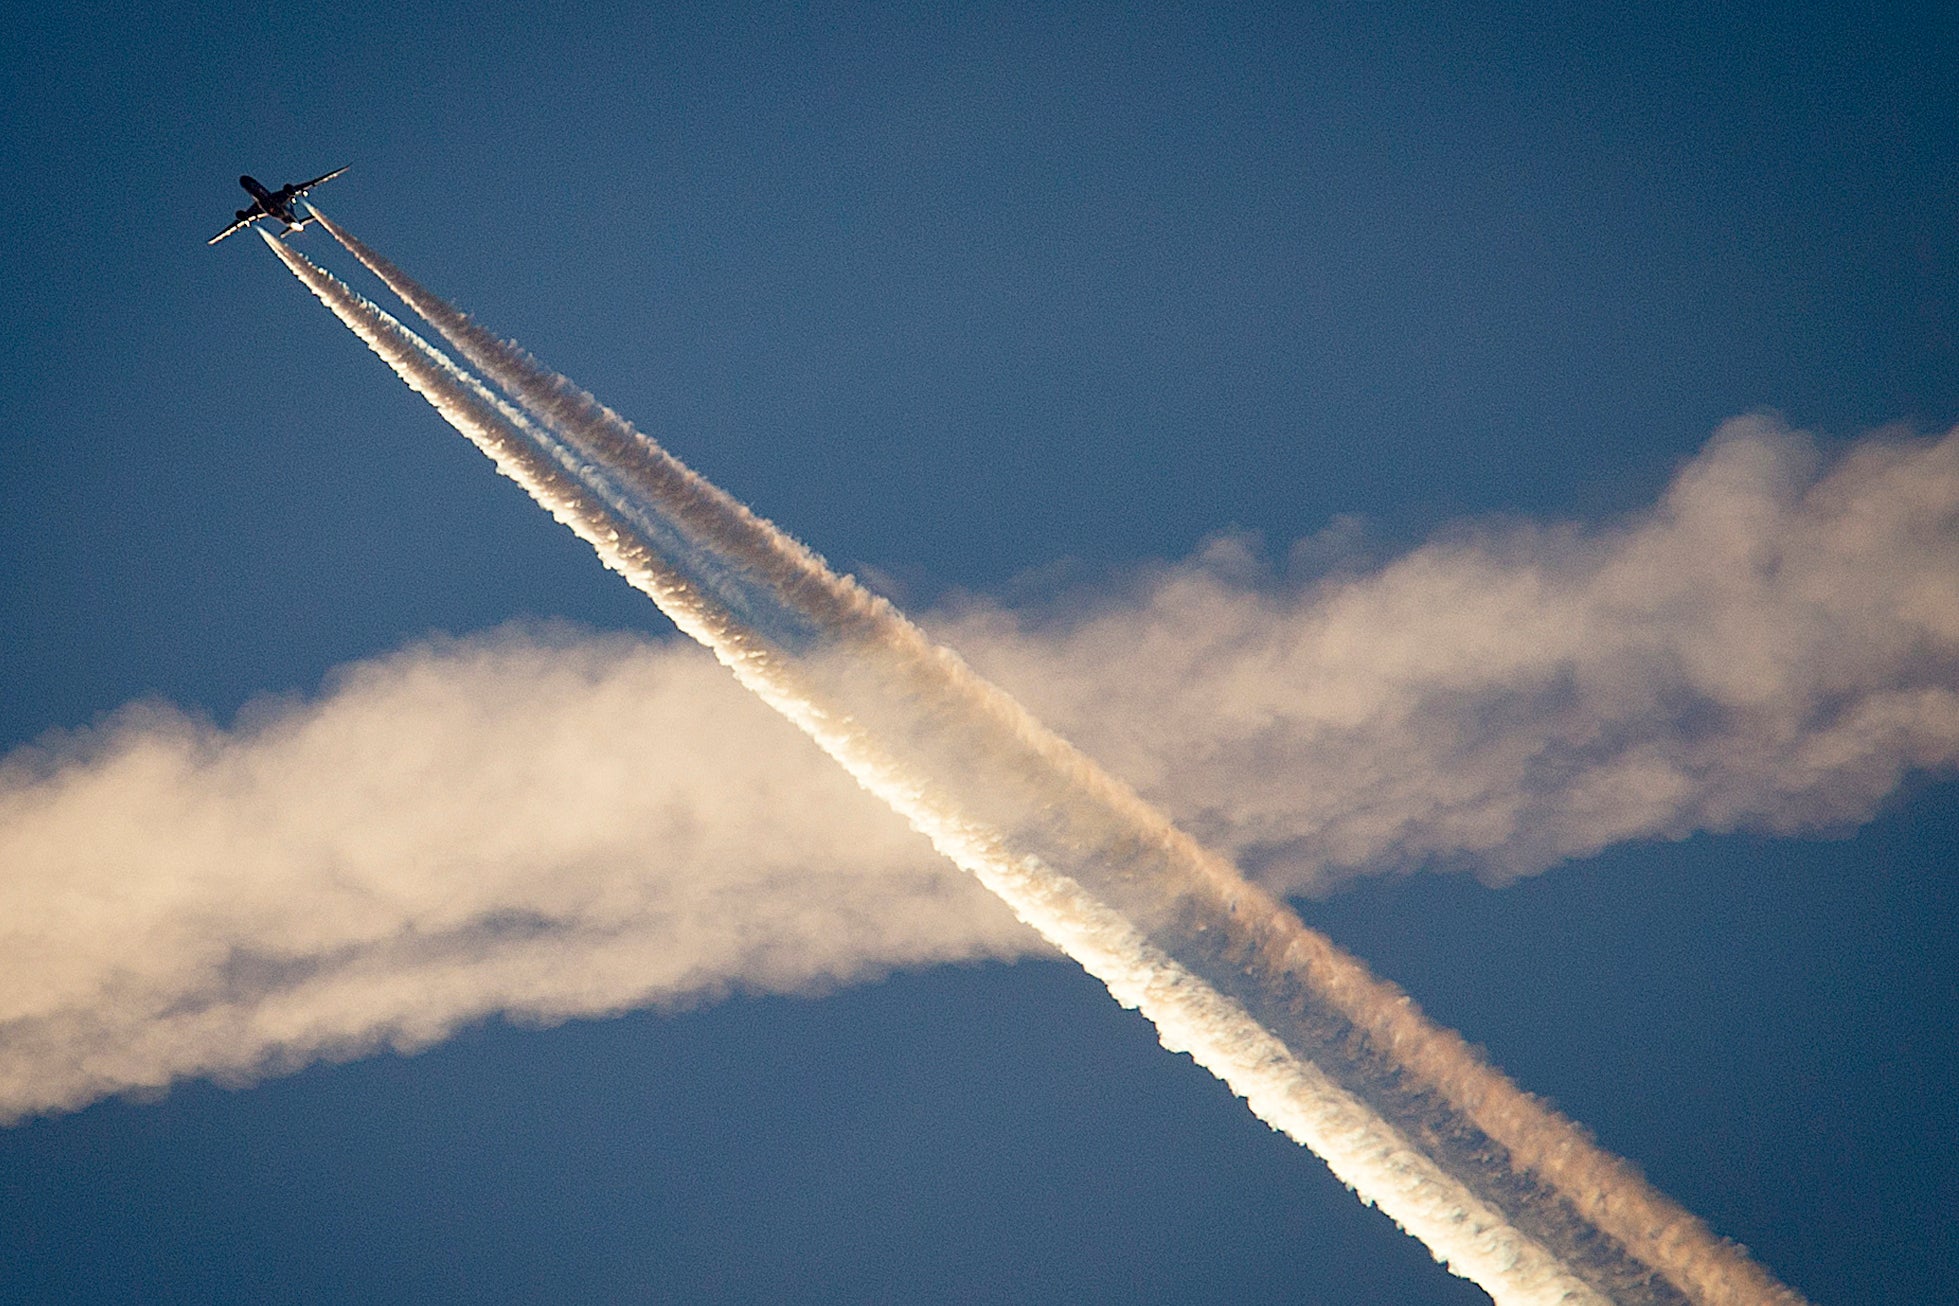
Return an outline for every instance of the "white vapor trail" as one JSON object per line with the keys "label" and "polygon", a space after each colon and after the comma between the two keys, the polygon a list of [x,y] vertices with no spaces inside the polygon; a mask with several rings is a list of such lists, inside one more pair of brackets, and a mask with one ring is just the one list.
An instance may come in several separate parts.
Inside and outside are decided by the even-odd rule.
{"label": "white vapor trail", "polygon": [[[984,762],[957,738],[952,759],[895,758],[852,712],[827,704],[807,672],[839,688],[868,654],[882,653],[897,664],[877,677],[902,696],[936,694],[960,724],[977,723],[981,750],[998,750],[1012,767],[1051,773],[1118,811],[1118,838],[1140,838],[1172,848],[1203,878],[1225,876],[1136,800],[936,649],[879,599],[828,573],[818,560],[721,496],[669,458],[644,471],[639,484],[678,489],[680,527],[710,537],[752,533],[740,560],[775,588],[815,590],[813,607],[843,636],[872,634],[842,658],[797,659],[751,634],[690,577],[621,534],[621,491],[596,469],[541,439],[397,324],[281,243],[267,241],[282,260],[398,373],[558,518],[592,543],[605,561],[655,598],[681,628],[707,644],[742,682],[804,729],[870,791],[883,799],[1042,933],[1157,1023],[1165,1038],[1226,1078],[1271,1123],[1314,1147],[1341,1177],[1429,1245],[1451,1268],[1481,1283],[1503,1302],[1605,1301],[1490,1205],[1456,1181],[1362,1102],[1282,1046],[1235,1002],[1179,965],[1120,915],[1032,853],[1016,850],[995,820],[963,810],[931,774],[939,765]],[[1238,881],[1247,909],[1284,912]],[[615,459],[626,453],[633,436],[615,429]],[[565,469],[583,467],[598,484],[582,486]]]}
{"label": "white vapor trail", "polygon": [[[939,960],[1018,953],[1027,934],[740,690],[677,647],[564,633],[509,633],[409,652],[343,672],[319,703],[255,705],[227,732],[148,704],[0,763],[0,1117],[61,1108],[199,1073],[230,1080],[382,1045],[417,1047],[492,1011],[543,1020],[694,1000],[732,988],[797,991]],[[1759,418],[1728,425],[1651,511],[1601,531],[1518,527],[1454,534],[1380,570],[1302,585],[1264,575],[1242,540],[1220,540],[1192,563],[1155,570],[1062,622],[972,604],[937,624],[977,665],[1274,888],[1311,889],[1355,871],[1460,863],[1500,879],[1625,838],[1724,828],[1809,829],[1862,821],[1910,767],[1950,767],[1959,750],[1959,440],[1865,439],[1826,466],[1814,444]],[[573,484],[580,459],[403,332],[408,357],[510,457],[550,453],[527,473]],[[671,528],[664,544],[698,562]]]}
{"label": "white vapor trail", "polygon": [[296,274],[432,404],[759,694],[1044,935],[1154,1020],[1165,1037],[1229,1082],[1262,1118],[1315,1149],[1343,1179],[1501,1302],[1766,1302],[1798,1299],[1565,1122],[1473,1056],[1461,1042],[1194,841],[888,607],[700,478],[592,399],[435,299],[324,218],[328,229],[546,428],[546,436],[388,318],[282,245],[267,241]]}

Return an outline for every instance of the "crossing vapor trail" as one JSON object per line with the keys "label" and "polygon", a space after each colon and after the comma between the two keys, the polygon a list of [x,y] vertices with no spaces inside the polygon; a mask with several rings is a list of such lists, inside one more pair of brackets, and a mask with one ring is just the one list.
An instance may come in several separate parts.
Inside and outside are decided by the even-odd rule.
{"label": "crossing vapor trail", "polygon": [[504,398],[282,242],[267,242],[306,285],[438,411],[753,689],[1050,940],[1156,1023],[1166,1046],[1186,1050],[1239,1092],[1262,1119],[1318,1152],[1343,1180],[1500,1302],[1793,1303],[1800,1299],[1495,1069],[1229,865],[1200,846],[880,600],[702,478],[582,391],[424,290],[327,218],[320,221],[509,398]]}

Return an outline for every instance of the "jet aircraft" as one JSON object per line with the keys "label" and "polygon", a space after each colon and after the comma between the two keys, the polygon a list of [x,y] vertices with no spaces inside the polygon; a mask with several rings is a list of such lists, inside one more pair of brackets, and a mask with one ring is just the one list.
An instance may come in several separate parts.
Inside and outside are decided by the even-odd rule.
{"label": "jet aircraft", "polygon": [[234,222],[206,243],[211,245],[263,218],[275,218],[285,225],[282,238],[302,229],[313,218],[297,216],[292,206],[294,201],[314,187],[347,171],[345,166],[299,185],[289,183],[272,192],[250,175],[239,177],[239,184],[252,196],[254,203],[249,207],[236,211]]}

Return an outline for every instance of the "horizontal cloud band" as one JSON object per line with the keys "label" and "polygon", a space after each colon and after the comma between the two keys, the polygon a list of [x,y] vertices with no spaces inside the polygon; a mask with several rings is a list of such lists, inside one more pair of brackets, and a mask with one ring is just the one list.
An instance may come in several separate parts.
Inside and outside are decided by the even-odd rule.
{"label": "horizontal cloud band", "polygon": [[[801,991],[951,959],[1012,956],[1042,946],[1000,906],[691,646],[534,628],[428,645],[342,670],[317,701],[255,704],[227,731],[148,703],[0,762],[0,1116],[17,1117],[201,1074],[232,1080],[385,1045],[417,1048],[492,1012],[545,1021],[749,991]],[[1312,891],[1361,871],[1461,864],[1501,880],[1625,839],[1744,827],[1790,832],[1856,824],[1913,769],[1951,767],[1959,748],[1959,440],[1865,439],[1825,466],[1814,443],[1752,417],[1729,424],[1651,511],[1604,529],[1512,525],[1457,532],[1371,573],[1280,586],[1235,539],[1042,618],[970,603],[935,623],[969,660],[1204,838],[1285,891]]]}

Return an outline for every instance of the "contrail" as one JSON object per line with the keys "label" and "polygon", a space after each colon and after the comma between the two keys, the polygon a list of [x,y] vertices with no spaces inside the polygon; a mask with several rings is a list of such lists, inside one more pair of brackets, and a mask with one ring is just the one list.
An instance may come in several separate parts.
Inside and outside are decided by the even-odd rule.
{"label": "contrail", "polygon": [[698,477],[603,407],[511,346],[486,347],[480,331],[330,224],[335,236],[397,287],[452,343],[550,429],[547,436],[418,339],[292,251],[268,241],[283,260],[407,381],[755,690],[1043,934],[1156,1022],[1167,1046],[1185,1048],[1244,1096],[1258,1115],[1320,1153],[1339,1176],[1501,1302],[1794,1302],[1800,1299],[1470,1052],[1461,1040],[1217,859],[877,599]]}

